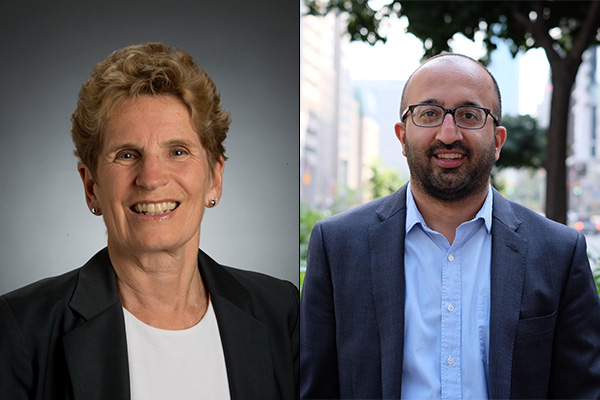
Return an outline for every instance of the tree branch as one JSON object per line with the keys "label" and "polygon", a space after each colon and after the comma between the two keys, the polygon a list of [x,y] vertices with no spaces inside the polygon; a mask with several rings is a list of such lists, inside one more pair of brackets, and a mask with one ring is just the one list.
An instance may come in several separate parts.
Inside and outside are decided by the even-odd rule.
{"label": "tree branch", "polygon": [[531,31],[536,42],[545,50],[548,60],[551,65],[559,65],[563,59],[554,47],[554,41],[550,36],[548,27],[543,17],[543,6],[542,1],[532,2],[532,8],[537,14],[537,18],[535,22],[530,22]]}
{"label": "tree branch", "polygon": [[594,36],[600,27],[600,2],[596,1],[592,1],[586,17],[582,24],[579,35],[575,39],[573,47],[569,53],[567,61],[569,69],[577,71],[583,53],[589,46]]}

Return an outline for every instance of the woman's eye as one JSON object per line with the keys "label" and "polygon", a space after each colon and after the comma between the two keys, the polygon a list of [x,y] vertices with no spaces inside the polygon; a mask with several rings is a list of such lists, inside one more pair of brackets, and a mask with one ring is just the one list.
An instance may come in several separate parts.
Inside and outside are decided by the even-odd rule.
{"label": "woman's eye", "polygon": [[176,149],[172,151],[172,155],[176,157],[184,156],[184,155],[188,154],[185,150],[181,149]]}
{"label": "woman's eye", "polygon": [[136,157],[135,156],[132,152],[124,152],[118,155],[118,159],[123,160],[132,160]]}

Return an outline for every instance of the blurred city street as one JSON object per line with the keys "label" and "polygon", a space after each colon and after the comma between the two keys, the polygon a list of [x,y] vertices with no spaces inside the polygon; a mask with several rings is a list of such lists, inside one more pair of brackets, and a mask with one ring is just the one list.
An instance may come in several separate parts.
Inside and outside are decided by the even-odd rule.
{"label": "blurred city street", "polygon": [[587,234],[586,238],[588,249],[588,253],[591,259],[597,261],[596,267],[600,268],[600,264],[597,262],[600,262],[600,234]]}

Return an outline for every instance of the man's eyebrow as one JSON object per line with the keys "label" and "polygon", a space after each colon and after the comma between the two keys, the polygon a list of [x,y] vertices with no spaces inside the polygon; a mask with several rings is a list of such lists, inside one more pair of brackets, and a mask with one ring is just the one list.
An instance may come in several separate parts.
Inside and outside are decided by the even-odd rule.
{"label": "man's eyebrow", "polygon": [[[434,98],[430,98],[419,102],[418,104],[428,104],[437,105],[441,106],[445,108],[446,107],[442,105],[443,103]],[[473,106],[482,107],[480,106],[482,105],[472,101],[464,101],[460,103],[459,103],[457,107],[460,106]]]}

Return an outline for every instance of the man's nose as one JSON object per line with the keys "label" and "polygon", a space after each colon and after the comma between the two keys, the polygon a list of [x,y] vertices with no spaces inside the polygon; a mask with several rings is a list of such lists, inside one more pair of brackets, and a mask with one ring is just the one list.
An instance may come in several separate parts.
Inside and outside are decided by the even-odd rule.
{"label": "man's nose", "polygon": [[461,130],[455,123],[453,115],[450,113],[446,113],[443,119],[442,124],[438,127],[438,131],[436,137],[440,141],[446,144],[451,144],[455,142],[463,139],[462,132]]}

